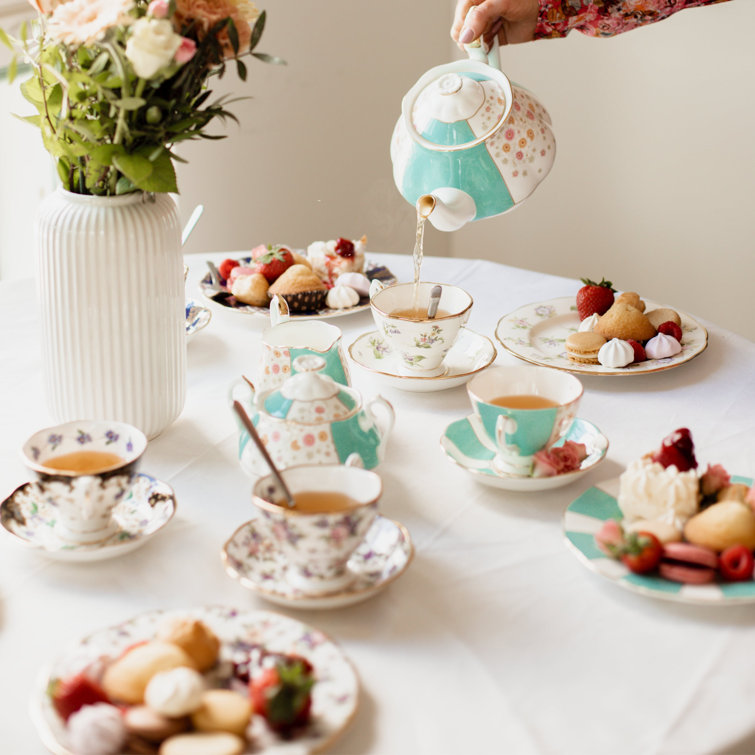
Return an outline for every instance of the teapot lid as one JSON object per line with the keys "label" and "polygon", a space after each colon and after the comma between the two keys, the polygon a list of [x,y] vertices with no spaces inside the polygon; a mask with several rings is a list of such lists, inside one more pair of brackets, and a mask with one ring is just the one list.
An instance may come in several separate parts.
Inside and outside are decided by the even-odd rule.
{"label": "teapot lid", "polygon": [[261,400],[261,409],[270,416],[306,424],[316,424],[344,419],[352,415],[361,405],[361,398],[357,392],[336,382],[328,376],[318,371],[326,365],[323,357],[313,354],[305,354],[297,357],[292,364],[293,370],[297,373],[288,378],[279,389],[265,394]]}
{"label": "teapot lid", "polygon": [[509,80],[499,69],[478,60],[462,60],[432,68],[421,77],[405,96],[402,102],[402,113],[407,130],[416,142],[433,151],[454,151],[474,147],[492,136],[506,121],[513,103],[513,96]]}

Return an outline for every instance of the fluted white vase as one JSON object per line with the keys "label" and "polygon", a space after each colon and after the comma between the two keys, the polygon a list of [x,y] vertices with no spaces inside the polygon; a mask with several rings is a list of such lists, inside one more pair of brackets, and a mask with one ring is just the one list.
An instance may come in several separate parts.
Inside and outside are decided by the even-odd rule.
{"label": "fluted white vase", "polygon": [[185,402],[186,368],[185,302],[179,220],[176,205],[171,196],[136,193],[114,197],[85,196],[59,189],[42,203],[37,220],[37,281],[41,314],[44,381],[49,408],[57,422],[81,419],[106,419],[130,422],[152,439],[178,418]]}

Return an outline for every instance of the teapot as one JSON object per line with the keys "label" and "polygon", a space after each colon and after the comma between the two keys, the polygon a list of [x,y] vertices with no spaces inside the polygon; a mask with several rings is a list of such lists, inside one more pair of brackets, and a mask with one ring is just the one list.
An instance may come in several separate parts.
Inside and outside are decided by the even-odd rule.
{"label": "teapot", "polygon": [[548,113],[529,91],[510,82],[499,66],[498,43],[496,39],[487,52],[478,41],[466,46],[469,58],[434,67],[422,75],[402,99],[402,111],[393,132],[390,149],[395,183],[403,197],[418,208],[418,214],[442,232],[456,230],[469,221],[495,216],[509,211],[525,200],[548,174],[555,158],[555,142]]}
{"label": "teapot", "polygon": [[[293,365],[294,374],[287,378],[279,388],[258,393],[250,383],[238,381],[231,386],[230,400],[238,399],[244,404],[260,437],[273,461],[280,468],[303,464],[342,464],[359,455],[360,465],[367,469],[375,468],[383,458],[386,440],[395,420],[394,410],[390,403],[380,396],[364,402],[357,390],[338,383],[321,371],[327,363],[321,355],[305,354],[295,358]],[[253,476],[267,473],[268,467],[244,427],[239,425],[239,457],[242,467]],[[241,387],[247,391],[245,396],[238,395]]]}

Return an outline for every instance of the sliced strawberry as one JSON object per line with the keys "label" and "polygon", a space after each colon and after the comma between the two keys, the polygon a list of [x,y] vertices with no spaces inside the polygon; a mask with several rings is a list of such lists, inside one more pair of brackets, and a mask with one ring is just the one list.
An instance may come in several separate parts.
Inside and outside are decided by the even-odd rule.
{"label": "sliced strawberry", "polygon": [[84,706],[103,702],[110,703],[108,697],[99,685],[83,673],[79,673],[65,679],[53,679],[50,683],[47,690],[52,700],[53,705],[60,716],[67,721],[70,716]]}
{"label": "sliced strawberry", "polygon": [[667,321],[660,324],[657,329],[659,333],[662,333],[674,337],[677,341],[681,342],[682,338],[682,332],[681,327],[672,321]]}
{"label": "sliced strawberry", "polygon": [[584,277],[582,281],[585,285],[577,291],[576,300],[577,310],[581,321],[595,314],[602,315],[610,308],[614,301],[614,290],[611,282],[602,279],[600,283],[596,283]]}

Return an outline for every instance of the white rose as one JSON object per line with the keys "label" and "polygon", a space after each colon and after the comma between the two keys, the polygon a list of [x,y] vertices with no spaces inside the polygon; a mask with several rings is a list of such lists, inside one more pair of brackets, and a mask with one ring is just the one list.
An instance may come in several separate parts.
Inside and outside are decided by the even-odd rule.
{"label": "white rose", "polygon": [[141,78],[149,79],[173,60],[175,54],[181,43],[181,37],[173,31],[172,25],[169,20],[144,17],[135,22],[132,27],[132,31],[126,45],[126,56],[132,65],[137,75]]}

